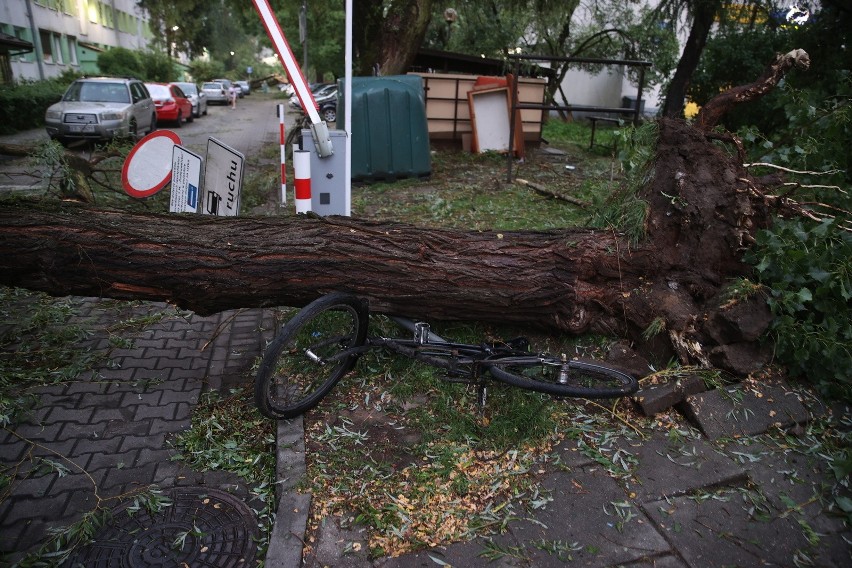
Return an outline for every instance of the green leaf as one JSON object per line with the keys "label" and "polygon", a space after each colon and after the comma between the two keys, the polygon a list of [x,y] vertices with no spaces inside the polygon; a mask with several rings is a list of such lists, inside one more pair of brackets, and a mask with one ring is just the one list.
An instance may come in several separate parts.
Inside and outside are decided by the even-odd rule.
{"label": "green leaf", "polygon": [[798,293],[798,298],[803,302],[807,302],[812,300],[813,298],[811,291],[807,288],[801,288]]}
{"label": "green leaf", "polygon": [[835,497],[835,502],[841,510],[847,513],[852,513],[852,500],[848,497],[840,496]]}

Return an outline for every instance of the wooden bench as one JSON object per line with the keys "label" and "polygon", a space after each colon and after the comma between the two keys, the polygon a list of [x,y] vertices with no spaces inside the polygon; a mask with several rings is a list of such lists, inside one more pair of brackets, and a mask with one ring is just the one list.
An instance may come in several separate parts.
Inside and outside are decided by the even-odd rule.
{"label": "wooden bench", "polygon": [[589,116],[588,119],[592,125],[590,145],[589,148],[592,149],[594,145],[597,121],[619,125],[622,120],[613,118],[596,116]]}

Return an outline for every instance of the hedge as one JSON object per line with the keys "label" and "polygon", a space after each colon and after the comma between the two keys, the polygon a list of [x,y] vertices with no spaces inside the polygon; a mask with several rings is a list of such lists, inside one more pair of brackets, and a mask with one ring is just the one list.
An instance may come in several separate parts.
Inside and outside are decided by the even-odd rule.
{"label": "hedge", "polygon": [[44,125],[44,115],[47,108],[52,104],[60,100],[68,85],[67,81],[47,80],[35,82],[25,82],[12,86],[0,85],[0,134],[11,134],[19,131],[32,129]]}

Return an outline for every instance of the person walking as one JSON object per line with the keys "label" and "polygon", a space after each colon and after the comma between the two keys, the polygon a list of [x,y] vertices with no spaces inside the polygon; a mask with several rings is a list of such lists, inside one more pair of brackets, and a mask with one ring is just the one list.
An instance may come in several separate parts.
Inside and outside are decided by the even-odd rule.
{"label": "person walking", "polygon": [[229,88],[229,96],[232,110],[236,108],[237,98],[238,98],[237,87],[232,83]]}

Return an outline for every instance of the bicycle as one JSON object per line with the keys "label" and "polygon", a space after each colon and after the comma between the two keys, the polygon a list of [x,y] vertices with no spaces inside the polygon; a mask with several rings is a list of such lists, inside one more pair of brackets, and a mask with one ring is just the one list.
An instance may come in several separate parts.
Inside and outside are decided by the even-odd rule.
{"label": "bicycle", "polygon": [[394,322],[414,333],[410,338],[368,336],[369,309],[367,300],[349,294],[336,292],[323,296],[304,307],[286,324],[266,348],[255,379],[255,403],[263,415],[277,419],[293,418],[315,407],[354,366],[358,358],[369,350],[382,348],[445,370],[445,380],[477,386],[480,408],[485,404],[487,384],[490,379],[520,388],[559,397],[612,398],[627,396],[637,391],[639,385],[634,377],[602,365],[572,360],[565,356],[531,353],[525,337],[498,343],[475,345],[447,341],[430,331],[429,324],[393,317]]}

